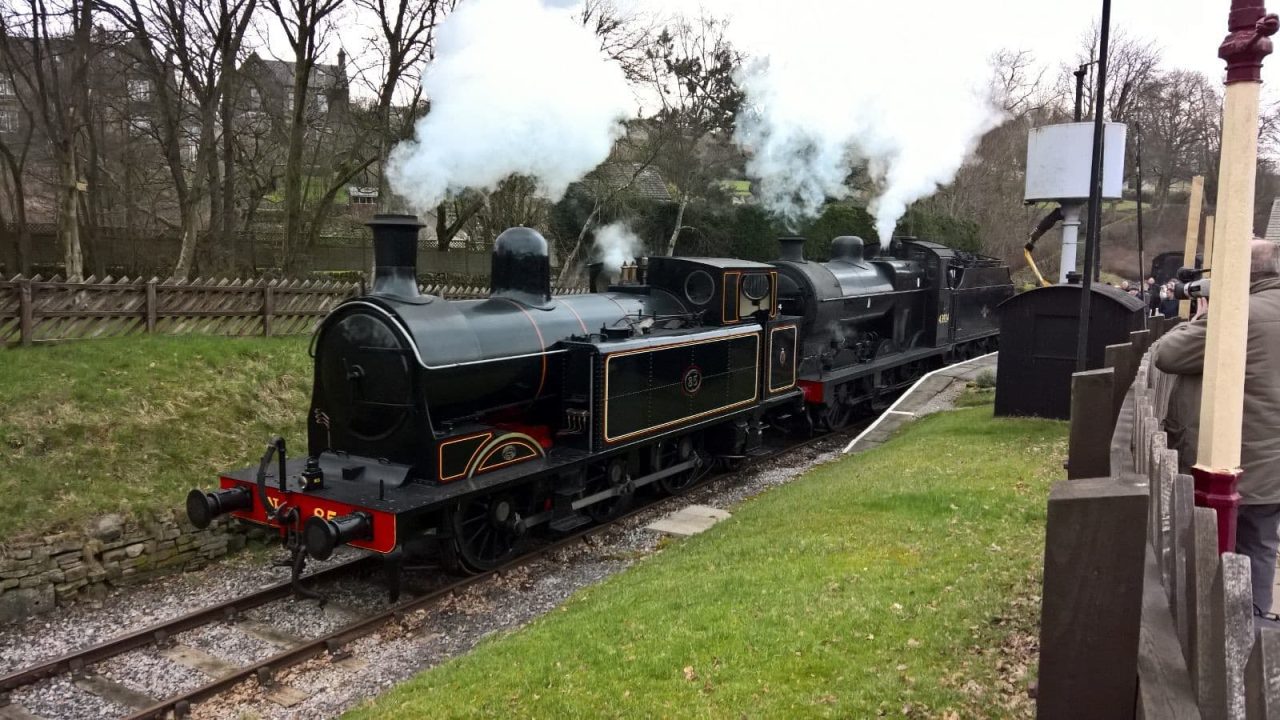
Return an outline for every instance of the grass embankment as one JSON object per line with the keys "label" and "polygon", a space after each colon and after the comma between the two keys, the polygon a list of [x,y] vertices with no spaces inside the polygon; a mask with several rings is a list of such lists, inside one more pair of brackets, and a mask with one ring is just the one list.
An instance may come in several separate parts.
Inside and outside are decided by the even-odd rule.
{"label": "grass embankment", "polygon": [[419,676],[352,714],[350,718],[528,717],[541,718],[650,717],[750,718],[911,716],[944,718],[1030,716],[1025,674],[1035,640],[1045,499],[1065,451],[1066,424],[1049,421],[995,419],[980,394],[964,398],[980,405],[923,419],[878,449],[812,470],[806,477],[743,504],[731,518],[704,534],[674,544],[631,570],[574,596],[564,607],[517,632],[485,642],[472,653]]}
{"label": "grass embankment", "polygon": [[302,446],[311,375],[306,338],[260,339],[187,336],[174,338],[154,337],[85,341],[46,347],[0,350],[0,496],[5,498],[0,520],[0,540],[70,528],[97,514],[180,507],[187,490],[196,485],[212,485],[218,472],[255,463],[271,434],[282,433],[295,449]]}

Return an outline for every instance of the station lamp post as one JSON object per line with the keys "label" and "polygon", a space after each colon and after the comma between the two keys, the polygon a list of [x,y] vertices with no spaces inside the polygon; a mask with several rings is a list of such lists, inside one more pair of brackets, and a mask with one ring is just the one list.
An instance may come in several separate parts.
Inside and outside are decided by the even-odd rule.
{"label": "station lamp post", "polygon": [[1280,26],[1276,16],[1266,14],[1263,0],[1233,0],[1228,23],[1229,33],[1218,50],[1227,67],[1216,219],[1214,256],[1205,260],[1213,272],[1212,320],[1208,326],[1197,464],[1193,467],[1197,504],[1210,507],[1218,513],[1219,551],[1234,551],[1241,453],[1243,391],[1247,337],[1250,263],[1262,61],[1273,50],[1270,38]]}

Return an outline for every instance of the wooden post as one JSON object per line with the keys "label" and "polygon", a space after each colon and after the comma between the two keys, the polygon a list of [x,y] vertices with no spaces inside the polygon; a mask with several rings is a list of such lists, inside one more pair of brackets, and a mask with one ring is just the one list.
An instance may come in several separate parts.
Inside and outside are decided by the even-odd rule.
{"label": "wooden post", "polygon": [[1208,508],[1195,508],[1193,512],[1192,544],[1189,548],[1185,562],[1189,583],[1188,592],[1192,602],[1188,614],[1190,643],[1187,648],[1187,657],[1191,678],[1203,711],[1211,682],[1210,677],[1212,648],[1209,613],[1211,589],[1217,566],[1218,559],[1216,517]]}
{"label": "wooden post", "polygon": [[267,337],[271,337],[273,333],[274,298],[273,287],[268,284],[263,289],[262,315],[263,323],[263,334]]}
{"label": "wooden post", "polygon": [[1209,661],[1208,686],[1202,689],[1200,696],[1202,715],[1208,718],[1222,718],[1226,720],[1244,720],[1244,672],[1252,639],[1253,616],[1249,561],[1245,556],[1227,552],[1219,555],[1219,564],[1210,593],[1209,622]]}
{"label": "wooden post", "polygon": [[146,326],[146,332],[150,334],[156,331],[158,313],[157,300],[157,280],[154,278],[146,282],[145,308]]}
{"label": "wooden post", "polygon": [[1138,661],[1139,683],[1139,699],[1136,717],[1145,720],[1202,720],[1173,620],[1169,599],[1162,584],[1153,554],[1148,546],[1143,587],[1143,604]]}
{"label": "wooden post", "polygon": [[1134,716],[1148,511],[1148,489],[1135,477],[1129,482],[1098,478],[1055,483],[1050,492],[1046,528],[1037,717],[1041,720],[1089,718],[1096,720],[1118,719],[1131,720]]}
{"label": "wooden post", "polygon": [[[1175,549],[1173,557],[1174,585],[1170,590],[1174,596],[1172,600],[1175,622],[1181,647],[1188,649],[1192,647],[1191,634],[1193,625],[1191,616],[1194,611],[1194,589],[1191,577],[1191,564],[1188,559],[1194,546],[1195,512],[1193,501],[1193,481],[1190,476],[1179,474],[1173,478],[1171,498],[1172,538]],[[1190,668],[1190,657],[1188,653],[1187,660]]]}
{"label": "wooden post", "polygon": [[[1193,177],[1189,200],[1189,207],[1185,241],[1183,267],[1194,267],[1200,231],[1201,211],[1203,200],[1203,191],[1204,177],[1198,175]],[[1190,317],[1190,302],[1182,299],[1179,303],[1179,317]]]}
{"label": "wooden post", "polygon": [[1226,86],[1223,115],[1214,257],[1209,263],[1213,271],[1213,308],[1206,343],[1197,463],[1193,469],[1197,487],[1197,502],[1218,511],[1220,551],[1234,549],[1236,509],[1240,500],[1236,488],[1240,472],[1241,432],[1248,312],[1250,264],[1262,61],[1273,47],[1267,36],[1275,33],[1279,23],[1274,15],[1267,16],[1261,0],[1233,0],[1228,23],[1229,34],[1218,51],[1227,64]]}
{"label": "wooden post", "polygon": [[1246,717],[1250,720],[1274,720],[1280,717],[1280,631],[1272,628],[1256,628],[1254,636],[1254,640],[1245,671],[1246,693]]}
{"label": "wooden post", "polygon": [[1096,370],[1073,373],[1072,378],[1071,413],[1068,464],[1068,479],[1093,478],[1110,475],[1110,444],[1115,422],[1113,392],[1115,371],[1110,367]]}
{"label": "wooden post", "polygon": [[1115,372],[1113,388],[1113,416],[1118,417],[1126,395],[1135,378],[1137,370],[1138,356],[1132,343],[1108,345],[1104,350],[1105,366],[1112,368]]}
{"label": "wooden post", "polygon": [[29,346],[33,343],[34,325],[34,312],[31,279],[20,279],[18,284],[19,300],[20,334],[20,341],[23,346]]}

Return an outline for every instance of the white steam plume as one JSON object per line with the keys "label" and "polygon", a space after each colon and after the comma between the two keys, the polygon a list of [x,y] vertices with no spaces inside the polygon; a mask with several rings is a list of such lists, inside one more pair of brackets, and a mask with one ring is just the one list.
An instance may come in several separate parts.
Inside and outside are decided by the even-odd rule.
{"label": "white steam plume", "polygon": [[492,188],[512,173],[535,177],[540,195],[557,201],[570,185],[605,160],[622,129],[619,121],[631,114],[635,102],[619,66],[602,56],[597,39],[562,8],[549,7],[536,0],[468,0],[446,19],[439,31],[436,57],[422,83],[432,109],[416,125],[414,138],[393,148],[387,165],[391,187],[420,212],[434,208],[448,193],[467,188]]}
{"label": "white steam plume", "polygon": [[856,0],[834,3],[817,0],[792,0],[783,11],[776,3],[746,1],[726,6],[734,43],[753,58],[744,64],[737,79],[747,98],[738,118],[736,140],[749,154],[747,173],[758,180],[757,191],[765,205],[792,223],[817,214],[826,198],[844,198],[851,193],[845,182],[856,165],[865,164],[876,186],[869,206],[882,244],[887,244],[906,207],[951,180],[982,134],[996,125],[1002,113],[989,102],[990,55],[1005,42],[983,18],[989,13],[1007,13],[998,0],[940,1],[910,3]]}
{"label": "white steam plume", "polygon": [[624,263],[635,259],[643,250],[643,241],[636,235],[625,221],[618,221],[602,227],[596,231],[594,255],[597,261],[602,263],[610,273],[617,273]]}

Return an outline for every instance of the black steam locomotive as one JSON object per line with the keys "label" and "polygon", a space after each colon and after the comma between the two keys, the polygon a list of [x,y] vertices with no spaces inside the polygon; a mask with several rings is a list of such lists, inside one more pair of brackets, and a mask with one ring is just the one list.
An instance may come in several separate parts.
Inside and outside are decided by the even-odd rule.
{"label": "black steam locomotive", "polygon": [[451,301],[418,294],[415,264],[419,223],[412,216],[377,216],[373,226],[376,267],[372,293],[339,304],[320,324],[313,340],[315,371],[306,456],[289,459],[282,439],[273,440],[260,466],[225,474],[218,492],[191,491],[186,505],[192,523],[203,528],[221,513],[276,528],[294,551],[295,572],[308,556],[324,559],[341,543],[385,554],[396,583],[403,555],[439,550],[457,568],[480,572],[511,559],[525,535],[543,526],[559,532],[621,514],[647,485],[678,494],[717,462],[761,454],[766,435],[779,431],[807,433],[842,427],[860,407],[874,407],[933,367],[994,349],[998,333],[990,311],[1013,293],[1007,266],[916,239],[895,239],[884,254],[855,237],[835,238],[830,263],[807,261],[801,239],[782,239],[782,258],[770,264],[731,259],[654,257],[597,293],[552,297],[547,242],[531,228],[510,228],[496,239],[488,300]]}

